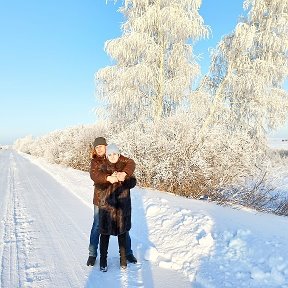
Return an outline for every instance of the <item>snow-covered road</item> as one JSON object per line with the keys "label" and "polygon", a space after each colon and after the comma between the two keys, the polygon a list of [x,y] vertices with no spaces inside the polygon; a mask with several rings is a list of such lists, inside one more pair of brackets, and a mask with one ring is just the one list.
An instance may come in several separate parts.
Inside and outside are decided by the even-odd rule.
{"label": "snow-covered road", "polygon": [[100,272],[97,264],[94,268],[85,266],[88,253],[87,249],[93,213],[92,206],[92,184],[87,177],[87,183],[83,189],[83,199],[79,199],[82,187],[78,186],[79,193],[77,197],[64,185],[44,170],[13,150],[1,150],[0,155],[0,213],[1,218],[0,239],[1,246],[0,250],[1,280],[0,287],[7,288],[38,287],[60,288],[76,287],[176,287],[190,287],[190,282],[179,272],[162,268],[156,265],[153,269],[149,261],[135,265],[129,263],[128,272],[120,272],[116,237],[112,237],[109,249],[109,271],[105,273]]}
{"label": "snow-covered road", "polygon": [[131,190],[132,204],[132,228],[130,232],[133,251],[139,261],[135,264],[130,264],[124,273],[119,268],[117,237],[111,237],[108,256],[108,273],[99,272],[99,263],[93,268],[85,266],[88,254],[87,248],[93,215],[92,193],[93,188],[89,173],[49,163],[44,160],[3,148],[0,152],[0,254],[1,276],[0,288],[96,288],[142,287],[147,288],[248,288],[288,288],[288,218],[256,212],[248,209],[239,210],[218,206],[213,203],[185,198],[162,192],[137,187]]}
{"label": "snow-covered road", "polygon": [[79,244],[87,241],[87,234],[91,220],[91,216],[87,207],[76,198],[44,171],[16,153],[7,151],[1,154],[1,168],[1,220],[1,239],[3,239],[1,247],[1,287],[83,287],[83,282],[87,276],[87,270],[84,265],[84,259],[87,254],[87,248]]}

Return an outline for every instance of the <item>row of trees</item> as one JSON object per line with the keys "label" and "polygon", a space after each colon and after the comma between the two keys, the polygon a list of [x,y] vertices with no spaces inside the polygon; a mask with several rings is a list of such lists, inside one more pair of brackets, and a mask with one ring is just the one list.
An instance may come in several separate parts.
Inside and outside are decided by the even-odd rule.
{"label": "row of trees", "polygon": [[[226,134],[221,138],[217,136],[222,132],[214,129],[214,134],[210,133],[202,148],[198,149],[195,140],[196,131],[190,128],[191,115],[182,113],[159,121],[153,125],[144,126],[140,123],[134,123],[128,129],[124,129],[119,133],[115,133],[115,127],[108,122],[85,126],[78,126],[52,132],[44,136],[36,138],[28,136],[15,142],[14,148],[37,157],[45,158],[49,162],[68,166],[85,171],[89,171],[90,163],[90,146],[96,136],[105,136],[109,142],[117,143],[123,154],[133,158],[137,164],[136,175],[139,185],[164,190],[187,197],[199,198],[203,195],[209,195],[210,199],[222,204],[229,203],[245,205],[259,210],[272,211],[281,215],[288,215],[288,202],[283,195],[275,193],[273,189],[281,184],[281,179],[276,179],[274,175],[279,175],[278,171],[283,166],[287,167],[287,153],[281,155],[277,153],[267,161],[267,155],[258,150],[254,150],[254,146],[247,135],[242,133],[231,135]],[[257,157],[257,166],[251,166],[255,161]]]}
{"label": "row of trees", "polygon": [[[225,198],[228,191],[243,191],[243,197],[248,200],[247,193],[253,193],[251,202],[258,198],[254,189],[240,189],[249,184],[264,181],[269,158],[267,152],[267,133],[283,125],[287,117],[288,107],[288,93],[284,86],[288,73],[288,0],[245,0],[243,6],[247,11],[247,17],[241,18],[234,31],[222,39],[211,55],[211,62],[209,73],[201,78],[199,66],[192,49],[195,42],[209,36],[209,30],[198,11],[202,1],[188,0],[126,0],[120,10],[126,18],[126,22],[122,25],[122,36],[106,42],[105,49],[114,61],[114,65],[99,70],[96,74],[96,80],[98,95],[106,104],[105,110],[107,119],[117,123],[112,138],[132,143],[137,148],[137,141],[132,140],[142,138],[141,133],[153,135],[154,141],[146,140],[147,147],[142,145],[141,156],[133,151],[130,153],[138,160],[142,173],[145,171],[143,179],[148,185],[168,187],[181,193],[195,196],[203,192],[213,195],[214,199]],[[162,164],[156,165],[152,157]],[[180,145],[181,149],[176,149],[175,144]],[[178,176],[172,177],[172,172]]]}
{"label": "row of trees", "polygon": [[85,171],[88,171],[90,164],[90,159],[91,147],[95,137],[95,135],[106,135],[106,125],[102,123],[98,123],[97,125],[83,125],[69,128],[62,130],[57,130],[40,137],[34,138],[30,135],[20,139],[16,140],[13,146],[16,150],[38,157],[44,158],[51,163],[61,164],[67,166]]}
{"label": "row of trees", "polygon": [[[288,70],[288,0],[244,0],[244,8],[248,10],[247,17],[241,19],[233,32],[222,39],[211,55],[211,62],[209,73],[201,77],[199,65],[193,52],[194,43],[209,36],[210,29],[205,24],[199,12],[201,1],[189,0],[126,0],[119,11],[125,16],[126,21],[122,26],[122,36],[106,42],[105,49],[114,61],[113,65],[99,70],[95,75],[96,81],[97,95],[105,104],[98,112],[105,125],[99,123],[95,125],[94,135],[84,132],[83,144],[82,151],[87,151],[92,138],[98,135],[105,135],[110,140],[118,144],[127,155],[134,158],[137,163],[137,176],[140,184],[147,186],[166,190],[189,197],[198,197],[203,194],[207,194],[216,201],[232,201],[259,207],[274,197],[263,193],[269,169],[269,155],[267,151],[266,138],[267,132],[283,124],[286,118],[288,106],[287,92],[284,88]],[[36,139],[34,143],[37,148],[42,140]],[[81,156],[78,152],[77,157],[87,157],[88,152]],[[81,164],[78,168],[87,169]],[[33,154],[35,149],[28,150]],[[271,190],[270,185],[265,191]]]}
{"label": "row of trees", "polygon": [[178,108],[189,110],[193,113],[202,114],[201,134],[206,135],[210,127],[221,122],[231,131],[247,131],[252,138],[263,139],[269,129],[277,128],[284,123],[287,115],[288,104],[287,91],[283,88],[287,75],[288,24],[287,13],[288,0],[246,0],[243,5],[248,11],[247,17],[240,20],[234,32],[224,37],[212,54],[210,72],[200,81],[200,85],[196,86],[200,76],[200,70],[193,51],[193,45],[196,41],[209,36],[209,30],[199,13],[201,1],[189,0],[129,0],[120,9],[127,21],[122,25],[122,37],[105,42],[106,52],[115,60],[115,65],[100,69],[96,74],[98,96],[106,102],[106,116],[116,122],[127,124],[137,121],[152,122],[175,114]]}

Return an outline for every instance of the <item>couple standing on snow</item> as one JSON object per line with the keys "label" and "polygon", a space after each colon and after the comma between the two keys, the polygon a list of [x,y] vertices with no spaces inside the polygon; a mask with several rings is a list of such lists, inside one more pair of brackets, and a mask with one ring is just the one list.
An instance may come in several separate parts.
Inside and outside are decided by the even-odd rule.
{"label": "couple standing on snow", "polygon": [[87,261],[87,266],[94,266],[96,260],[99,241],[100,236],[100,271],[107,272],[107,255],[110,235],[118,236],[118,241],[120,257],[120,266],[125,269],[127,266],[127,261],[131,263],[137,263],[137,259],[135,258],[131,249],[131,239],[129,233],[131,226],[131,206],[130,189],[136,186],[136,179],[133,175],[135,168],[135,162],[131,159],[121,155],[118,147],[114,144],[107,145],[106,139],[102,137],[97,137],[93,142],[94,150],[91,161],[90,172],[90,176],[94,183],[94,196],[93,200],[94,208],[94,219],[90,235],[89,253],[89,257]]}

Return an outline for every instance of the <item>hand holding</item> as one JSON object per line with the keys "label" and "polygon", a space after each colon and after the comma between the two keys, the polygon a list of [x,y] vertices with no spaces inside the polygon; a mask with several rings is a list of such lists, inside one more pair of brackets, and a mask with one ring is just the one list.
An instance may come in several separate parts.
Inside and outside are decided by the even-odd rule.
{"label": "hand holding", "polygon": [[111,176],[107,176],[106,180],[112,184],[119,182],[118,181],[118,180],[117,176],[115,176],[112,174]]}
{"label": "hand holding", "polygon": [[116,173],[118,181],[123,182],[124,181],[126,176],[127,176],[127,173],[125,172],[117,172],[117,175]]}

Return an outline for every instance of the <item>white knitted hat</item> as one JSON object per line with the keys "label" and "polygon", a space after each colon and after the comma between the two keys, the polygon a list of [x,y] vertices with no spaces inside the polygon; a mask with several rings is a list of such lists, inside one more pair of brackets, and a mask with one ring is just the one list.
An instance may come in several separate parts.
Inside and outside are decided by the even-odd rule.
{"label": "white knitted hat", "polygon": [[106,156],[107,156],[113,153],[118,154],[120,154],[120,150],[119,149],[116,145],[117,144],[111,143],[113,144],[109,144],[106,149]]}

